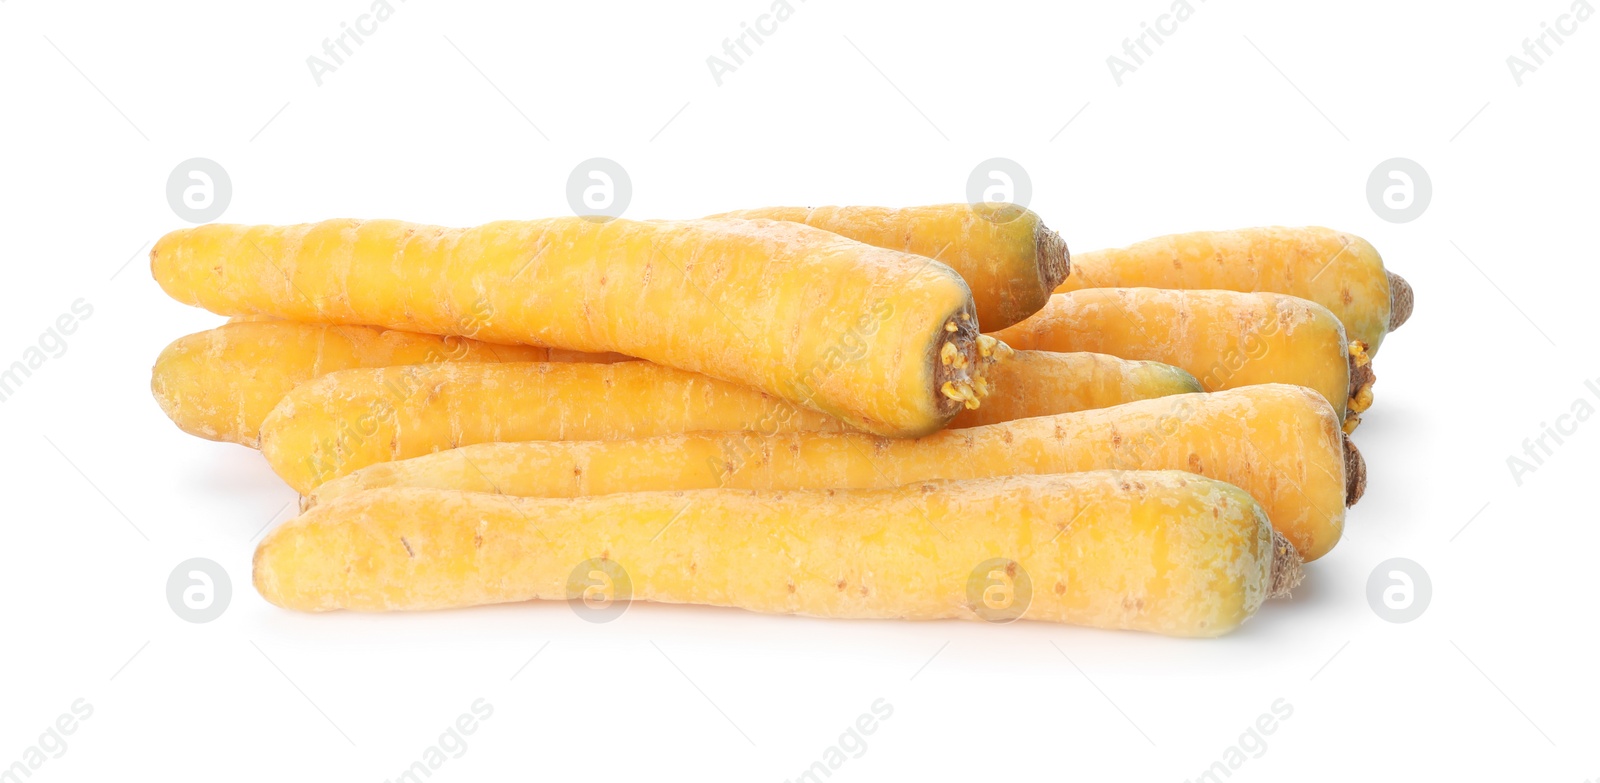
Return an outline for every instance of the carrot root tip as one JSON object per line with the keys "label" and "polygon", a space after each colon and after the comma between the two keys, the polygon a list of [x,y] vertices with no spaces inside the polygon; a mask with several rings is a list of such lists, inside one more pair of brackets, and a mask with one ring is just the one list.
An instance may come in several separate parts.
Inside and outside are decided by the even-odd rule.
{"label": "carrot root tip", "polygon": [[1059,234],[1040,223],[1036,229],[1035,240],[1042,280],[1046,291],[1052,291],[1062,283],[1070,274],[1070,253],[1066,244]]}
{"label": "carrot root tip", "polygon": [[1347,433],[1343,438],[1346,487],[1346,507],[1352,507],[1359,501],[1364,494],[1367,482],[1367,475],[1366,464],[1363,457]]}
{"label": "carrot root tip", "polygon": [[1390,286],[1391,304],[1391,312],[1389,324],[1389,331],[1396,330],[1411,317],[1414,306],[1414,291],[1406,280],[1393,272],[1389,272],[1388,277]]}
{"label": "carrot root tip", "polygon": [[1304,575],[1303,560],[1294,546],[1282,534],[1273,531],[1273,555],[1271,567],[1270,587],[1268,597],[1272,599],[1290,597],[1291,591],[1303,581]]}

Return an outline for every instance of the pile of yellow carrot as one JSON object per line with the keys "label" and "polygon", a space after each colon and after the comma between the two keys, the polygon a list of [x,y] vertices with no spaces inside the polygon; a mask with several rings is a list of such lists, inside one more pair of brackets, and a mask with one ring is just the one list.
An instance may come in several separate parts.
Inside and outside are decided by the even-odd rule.
{"label": "pile of yellow carrot", "polygon": [[1186,636],[1225,634],[1301,581],[1304,564],[1331,551],[1367,478],[1349,436],[1372,401],[1372,357],[1411,312],[1412,291],[1362,238],[1322,228],[1263,228],[1166,236],[1121,249],[1074,255],[1034,212],[1008,203],[904,208],[767,208],[674,222],[561,218],[454,229],[375,219],[282,226],[205,225],[166,234],[151,250],[152,274],[172,298],[231,318],[224,326],[175,340],[157,359],[151,387],[164,412],[187,433],[255,448],[302,499],[301,514],[269,533],[254,554],[254,586],[270,602],[293,610],[416,610],[572,596],[573,570],[597,562],[626,575],[632,598],[833,617],[1031,619]]}

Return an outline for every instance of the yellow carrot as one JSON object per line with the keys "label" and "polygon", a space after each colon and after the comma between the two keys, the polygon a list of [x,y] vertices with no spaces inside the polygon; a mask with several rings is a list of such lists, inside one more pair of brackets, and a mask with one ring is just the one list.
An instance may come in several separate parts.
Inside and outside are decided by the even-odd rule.
{"label": "yellow carrot", "polygon": [[589,354],[527,346],[496,345],[468,339],[419,334],[362,326],[334,326],[270,320],[233,322],[176,340],[159,355],[152,374],[152,390],[163,411],[184,431],[199,437],[257,447],[261,422],[282,397],[301,383],[331,372],[351,368],[461,361],[471,362],[546,361],[609,362],[627,359],[617,354]]}
{"label": "yellow carrot", "polygon": [[[338,220],[286,227],[210,225],[171,232],[152,249],[152,273],[171,297],[226,315],[265,314],[300,321],[358,324],[595,352],[612,351],[756,387],[881,435],[916,436],[939,429],[963,407],[978,405],[983,365],[970,291],[956,272],[930,259],[858,243],[816,228],[776,221],[598,222],[574,217],[450,229],[391,221]],[[943,364],[939,358],[947,343],[963,361]]]}
{"label": "yellow carrot", "polygon": [[[1210,289],[1288,294],[1323,304],[1345,325],[1349,339],[1363,343],[1363,351],[1374,356],[1386,335],[1408,320],[1414,308],[1414,292],[1402,277],[1386,270],[1378,252],[1362,237],[1321,227],[1262,227],[1227,231],[1196,232],[1159,237],[1122,248],[1083,252],[1071,257],[1070,272],[1054,287],[1057,294],[1088,288],[1144,287],[1195,290]],[[1044,306],[1044,296],[1033,293],[1034,282],[1055,275],[1053,239],[1039,241],[1037,254],[1027,248],[1028,229],[1037,226],[1041,238],[1046,232],[1035,213],[1013,205],[969,205],[959,204],[894,209],[873,207],[771,208],[725,213],[734,217],[761,217],[802,222],[871,244],[938,258],[962,273],[971,283],[984,329],[992,331],[1009,326]],[[984,226],[969,220],[974,211],[982,218],[999,209],[1003,218]],[[1020,224],[1008,223],[1003,217],[1020,216]],[[1035,257],[1043,273],[1032,271]]]}
{"label": "yellow carrot", "polygon": [[1205,231],[1158,237],[1121,248],[1080,253],[1074,258],[1073,273],[1056,290],[1062,293],[1089,288],[1149,287],[1173,289],[1219,289],[1246,292],[1276,292],[1311,300],[1328,308],[1344,325],[1349,339],[1363,343],[1368,354],[1374,355],[1388,333],[1409,319],[1413,306],[1413,291],[1401,277],[1385,270],[1381,257],[1371,244],[1358,236],[1320,227],[1266,227],[1227,231]]}
{"label": "yellow carrot", "polygon": [[891,489],[754,493],[726,489],[621,494],[579,499],[516,498],[416,488],[377,489],[321,505],[271,532],[255,552],[254,585],[265,599],[281,607],[310,611],[345,609],[376,611],[432,609],[528,600],[576,598],[587,573],[614,575],[639,600],[735,606],[755,611],[847,618],[1039,620],[1185,636],[1223,635],[1250,617],[1268,595],[1283,592],[1298,579],[1298,559],[1288,542],[1276,541],[1263,511],[1245,492],[1221,482],[1181,473],[1102,472],[916,485]]}
{"label": "yellow carrot", "polygon": [[1057,233],[1047,228],[1035,212],[1013,204],[977,204],[958,203],[904,208],[868,207],[776,207],[729,212],[715,217],[749,219],[770,219],[802,223],[870,244],[930,257],[950,266],[965,279],[971,288],[980,325],[990,332],[1021,321],[1043,307],[1055,287],[1068,277],[1070,264],[1067,246]]}
{"label": "yellow carrot", "polygon": [[949,425],[950,429],[973,427],[1025,418],[1109,407],[1139,400],[1203,391],[1198,379],[1184,370],[1158,362],[1133,360],[1089,352],[1059,353],[1044,351],[1016,351],[1011,357],[988,368],[987,383],[991,390],[980,408],[961,411]]}
{"label": "yellow carrot", "polygon": [[[744,431],[755,434],[846,429],[839,421],[752,389],[645,362],[625,362],[604,367],[509,363],[397,367],[337,372],[303,385],[287,395],[260,427],[263,453],[278,475],[303,494],[323,483],[369,465],[477,443],[534,440],[609,440],[698,431]],[[1193,377],[1175,368],[1103,357],[1021,353],[988,369],[1001,384],[982,407],[957,417],[951,427],[975,426],[995,419],[996,414],[1017,419],[1196,390]]]}
{"label": "yellow carrot", "polygon": [[[1363,412],[1371,402],[1372,376],[1364,356],[1353,357],[1341,323],[1326,308],[1306,300],[1281,294],[1136,288],[1116,289],[1104,288],[1057,294],[1039,315],[993,335],[1015,348],[1054,351],[1090,351],[1171,364],[1192,373],[1208,392],[1264,383],[1285,383],[1309,387],[1324,395],[1342,418]],[[1358,365],[1361,372],[1352,378],[1352,367]]]}
{"label": "yellow carrot", "polygon": [[372,465],[320,486],[307,501],[307,508],[378,487],[410,486],[539,497],[577,497],[641,490],[886,488],[927,480],[980,478],[1021,474],[1081,472],[1106,469],[1183,470],[1229,482],[1251,494],[1265,508],[1274,525],[1309,561],[1325,555],[1341,537],[1347,503],[1353,502],[1365,469],[1357,463],[1346,469],[1346,445],[1333,410],[1319,395],[1298,386],[1264,385],[1211,394],[1178,395],[1096,410],[1025,419],[964,430],[950,430],[914,440],[886,439],[865,434],[799,432],[775,435],[704,432],[632,440],[484,443],[405,460]]}
{"label": "yellow carrot", "polygon": [[640,361],[610,364],[570,363],[440,364],[353,370],[334,373],[297,387],[267,416],[261,428],[261,450],[271,467],[293,488],[304,494],[324,482],[370,464],[420,455],[461,445],[498,441],[630,438],[698,430],[738,430],[753,426],[772,433],[802,430],[840,431],[846,428],[841,421],[749,388],[697,374]]}

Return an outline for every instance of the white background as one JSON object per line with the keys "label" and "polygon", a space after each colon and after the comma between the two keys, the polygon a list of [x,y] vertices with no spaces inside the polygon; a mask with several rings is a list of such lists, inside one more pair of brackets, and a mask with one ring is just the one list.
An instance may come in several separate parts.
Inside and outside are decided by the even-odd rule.
{"label": "white background", "polygon": [[[769,2],[492,4],[409,0],[318,87],[305,62],[369,3],[72,3],[8,0],[0,4],[1,365],[16,360],[78,298],[94,308],[67,345],[0,406],[7,513],[0,531],[0,767],[13,763],[79,697],[95,710],[32,780],[102,780],[116,777],[387,780],[401,773],[478,697],[495,711],[434,779],[790,779],[801,773],[880,697],[894,712],[832,780],[1011,778],[1182,781],[1197,777],[1279,698],[1294,712],[1230,780],[1438,779],[1580,781],[1600,776],[1593,491],[1600,423],[1586,423],[1518,486],[1505,460],[1573,404],[1600,370],[1594,325],[1598,19],[1588,20],[1518,87],[1505,60],[1569,8],[1569,0],[1490,4],[1209,0],[1118,87],[1105,62],[1169,3],[805,3],[720,87],[705,63]],[[1369,238],[1418,291],[1417,313],[1378,356],[1377,404],[1358,433],[1372,481],[1339,549],[1312,566],[1305,587],[1221,641],[1189,641],[1034,624],[825,621],[704,608],[636,605],[610,625],[587,624],[560,602],[414,615],[297,615],[268,606],[249,586],[250,553],[267,526],[290,516],[292,496],[253,451],[186,437],[162,416],[147,390],[150,364],[165,343],[222,319],[166,300],[148,275],[148,243],[182,223],[167,204],[164,183],[178,162],[200,155],[224,165],[234,186],[224,221],[273,224],[336,217],[391,217],[454,225],[568,213],[565,179],[579,161],[598,155],[623,163],[634,182],[628,217],[684,217],[765,204],[959,202],[974,165],[996,155],[1018,160],[1032,176],[1032,205],[1080,251],[1188,229],[1325,223]],[[211,557],[232,574],[233,601],[218,621],[182,622],[164,599],[168,572],[187,557]],[[1391,225],[1369,207],[1365,181],[1381,160],[1413,158],[1432,175],[1433,202],[1417,221]],[[1392,625],[1368,607],[1366,580],[1391,556],[1415,559],[1432,576],[1433,600],[1419,620]]]}

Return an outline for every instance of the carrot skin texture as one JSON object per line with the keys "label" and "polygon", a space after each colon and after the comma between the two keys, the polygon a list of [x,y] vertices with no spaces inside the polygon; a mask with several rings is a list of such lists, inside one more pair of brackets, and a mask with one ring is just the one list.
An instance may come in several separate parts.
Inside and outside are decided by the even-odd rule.
{"label": "carrot skin texture", "polygon": [[609,364],[569,363],[440,364],[351,370],[328,375],[297,387],[268,415],[261,428],[261,450],[271,467],[296,491],[306,494],[324,482],[371,464],[417,456],[462,445],[501,441],[632,438],[699,430],[739,430],[754,426],[770,432],[846,430],[841,421],[748,387],[642,361]]}
{"label": "carrot skin texture", "polygon": [[1179,368],[1157,362],[1124,359],[1110,355],[1087,352],[1061,353],[1042,351],[1016,351],[1012,357],[988,368],[988,383],[992,390],[979,409],[961,411],[952,421],[948,429],[975,427],[1026,418],[1110,407],[1134,401],[1204,391],[1203,387],[1193,375]]}
{"label": "carrot skin texture", "polygon": [[1321,227],[1265,227],[1226,231],[1204,231],[1157,237],[1125,247],[1079,253],[1074,257],[1072,274],[1056,289],[1059,294],[1089,288],[1145,287],[1175,289],[1216,289],[1246,292],[1273,292],[1301,297],[1325,306],[1343,323],[1349,339],[1367,344],[1369,353],[1375,354],[1391,327],[1392,300],[1396,295],[1377,249],[1361,237]]}
{"label": "carrot skin texture", "polygon": [[529,221],[505,221],[463,230],[380,220],[336,220],[291,227],[211,225],[173,231],[157,242],[151,253],[153,275],[172,298],[226,315],[263,314],[298,321],[357,324],[592,352],[617,352],[763,389],[881,435],[914,436],[940,429],[963,405],[938,392],[946,378],[937,357],[945,344],[954,344],[973,372],[952,377],[959,382],[981,376],[970,291],[954,270],[920,257],[858,243],[816,228],[776,221],[599,222],[576,217]]}
{"label": "carrot skin texture", "polygon": [[[285,397],[260,428],[263,453],[278,475],[301,493],[366,466],[463,446],[497,441],[612,440],[699,431],[746,431],[753,434],[846,430],[843,422],[753,389],[645,362],[624,362],[605,368],[522,363],[446,365],[365,369],[335,373],[303,385]],[[1021,353],[987,368],[997,383],[981,408],[964,411],[951,422],[951,428],[975,426],[994,420],[1051,414],[1199,389],[1197,381],[1180,370],[1150,362],[1131,362],[1103,356]]]}
{"label": "carrot skin texture", "polygon": [[847,206],[762,208],[725,213],[717,218],[770,219],[806,224],[868,244],[908,252],[938,260],[957,271],[971,287],[980,325],[990,332],[1020,322],[1043,307],[1055,287],[1069,277],[1070,260],[1066,243],[1032,211],[1014,204],[977,204],[958,203],[900,208]]}
{"label": "carrot skin texture", "polygon": [[1274,293],[1246,293],[1217,290],[1171,290],[1147,288],[1092,288],[1053,296],[1049,305],[1035,317],[993,335],[1018,350],[1088,351],[1171,364],[1192,373],[1209,392],[1265,383],[1287,383],[1315,389],[1331,403],[1343,422],[1352,395],[1350,346],[1341,323],[1327,309],[1305,299]]}
{"label": "carrot skin texture", "polygon": [[1107,408],[941,432],[917,440],[887,439],[859,433],[792,433],[773,435],[704,432],[633,440],[501,443],[483,443],[407,460],[372,465],[319,487],[307,501],[308,508],[372,489],[407,486],[538,497],[579,497],[638,491],[710,489],[789,490],[885,488],[932,480],[962,480],[1026,474],[1076,473],[1099,470],[1181,470],[1228,482],[1248,492],[1262,505],[1272,522],[1308,562],[1325,555],[1341,537],[1346,511],[1345,451],[1337,417],[1320,395],[1297,386],[1263,385],[1210,394],[1178,395]]}
{"label": "carrot skin texture", "polygon": [[754,611],[845,618],[972,619],[978,616],[967,586],[977,566],[997,557],[1013,560],[1032,584],[1024,619],[1202,637],[1226,634],[1254,613],[1270,590],[1274,542],[1264,511],[1241,490],[1221,482],[1176,472],[1104,472],[927,484],[879,490],[643,492],[574,499],[517,498],[417,488],[376,489],[317,507],[271,532],[255,552],[254,585],[264,598],[281,607],[302,610],[419,610],[568,597],[567,579],[578,565],[595,557],[613,561],[629,574],[633,599],[740,607]]}
{"label": "carrot skin texture", "polygon": [[484,362],[541,361],[613,362],[627,359],[617,354],[588,354],[529,346],[496,345],[468,339],[419,334],[364,326],[337,326],[270,320],[247,320],[179,338],[160,353],[152,372],[152,392],[164,412],[185,432],[199,437],[257,448],[261,423],[276,404],[296,386],[327,373],[345,369],[453,361]]}

